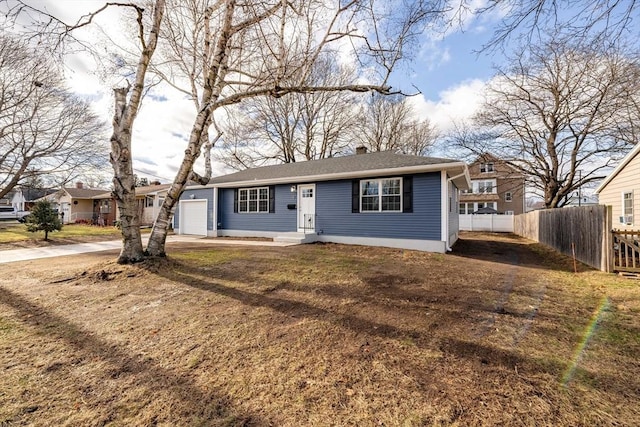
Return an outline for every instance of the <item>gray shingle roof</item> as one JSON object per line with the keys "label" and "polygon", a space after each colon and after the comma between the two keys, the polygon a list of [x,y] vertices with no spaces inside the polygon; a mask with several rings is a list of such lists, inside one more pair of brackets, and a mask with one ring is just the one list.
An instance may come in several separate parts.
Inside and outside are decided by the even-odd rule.
{"label": "gray shingle roof", "polygon": [[423,166],[427,168],[431,166],[443,165],[443,169],[448,164],[462,163],[458,160],[398,154],[390,152],[375,152],[366,154],[361,154],[317,160],[276,165],[249,169],[226,175],[213,178],[208,182],[212,184],[226,184],[238,182],[257,181],[276,181],[280,180],[284,181],[294,178],[303,179],[307,177],[328,176],[335,174],[353,173],[391,169]]}

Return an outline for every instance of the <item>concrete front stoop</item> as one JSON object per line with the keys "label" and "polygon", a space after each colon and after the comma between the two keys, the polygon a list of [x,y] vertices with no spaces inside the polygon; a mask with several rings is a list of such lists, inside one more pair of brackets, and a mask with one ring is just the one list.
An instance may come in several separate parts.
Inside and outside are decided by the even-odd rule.
{"label": "concrete front stoop", "polygon": [[317,234],[304,233],[300,232],[290,232],[286,233],[282,233],[272,239],[275,242],[282,242],[300,244],[311,243],[317,241]]}

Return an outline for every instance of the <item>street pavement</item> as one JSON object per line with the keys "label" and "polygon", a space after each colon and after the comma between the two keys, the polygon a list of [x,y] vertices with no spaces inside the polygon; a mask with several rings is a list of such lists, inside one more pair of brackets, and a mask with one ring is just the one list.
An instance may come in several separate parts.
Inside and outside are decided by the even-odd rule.
{"label": "street pavement", "polygon": [[[0,250],[0,264],[38,259],[73,255],[111,250],[120,249],[122,244],[122,240],[115,240],[111,241],[74,244],[45,247],[39,247],[10,250]],[[294,245],[295,243],[263,241],[212,239],[194,236],[174,235],[167,236],[167,243],[178,242],[201,243],[231,245],[260,246],[277,246],[281,247]],[[146,236],[142,239],[145,244]]]}

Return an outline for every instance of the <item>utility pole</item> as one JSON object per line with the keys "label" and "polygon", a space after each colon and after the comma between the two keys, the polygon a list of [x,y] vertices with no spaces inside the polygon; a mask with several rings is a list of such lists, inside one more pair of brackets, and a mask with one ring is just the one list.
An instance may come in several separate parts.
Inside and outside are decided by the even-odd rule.
{"label": "utility pole", "polygon": [[579,169],[578,171],[577,169],[579,181],[578,194],[578,199],[579,197],[578,204],[579,208],[581,205],[581,179],[582,171]]}

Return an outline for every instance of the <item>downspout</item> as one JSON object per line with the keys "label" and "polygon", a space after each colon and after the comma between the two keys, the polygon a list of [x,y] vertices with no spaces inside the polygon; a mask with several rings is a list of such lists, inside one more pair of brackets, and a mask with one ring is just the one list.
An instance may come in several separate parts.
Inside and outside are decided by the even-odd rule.
{"label": "downspout", "polygon": [[[463,171],[462,173],[446,179],[446,184],[445,186],[446,190],[446,194],[444,200],[448,205],[448,196],[449,184],[454,180],[464,176],[467,174],[467,171]],[[452,251],[452,249],[449,245],[449,217],[447,211],[446,220],[446,226],[445,231],[446,229],[445,250],[448,252]]]}

